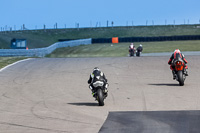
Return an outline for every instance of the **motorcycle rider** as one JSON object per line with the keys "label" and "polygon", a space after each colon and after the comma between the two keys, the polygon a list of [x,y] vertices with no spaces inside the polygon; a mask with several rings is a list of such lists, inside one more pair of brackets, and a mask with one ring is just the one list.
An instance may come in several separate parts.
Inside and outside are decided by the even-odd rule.
{"label": "motorcycle rider", "polygon": [[143,48],[141,43],[137,49],[138,52],[142,52]]}
{"label": "motorcycle rider", "polygon": [[[97,67],[96,66],[93,70],[93,71],[90,75],[88,82],[89,85],[90,83],[89,88],[91,89],[93,97],[95,93],[95,92],[94,88],[93,83],[101,79],[102,81],[103,79],[104,85],[106,96],[108,91],[107,89],[108,85],[107,81],[108,81],[105,76],[103,72]],[[99,78],[95,78],[98,76],[101,76]]]}
{"label": "motorcycle rider", "polygon": [[172,69],[173,79],[175,79],[175,69],[174,60],[176,60],[179,56],[184,62],[184,66],[185,64],[184,68],[184,72],[185,76],[188,76],[188,71],[187,73],[188,66],[186,64],[188,63],[184,56],[179,49],[176,49],[172,55],[171,56],[168,62],[168,63],[170,66],[171,71]]}
{"label": "motorcycle rider", "polygon": [[[132,49],[134,53],[136,49],[133,43],[131,43],[131,45],[129,47],[129,52],[130,54]],[[133,55],[134,57],[134,54]]]}
{"label": "motorcycle rider", "polygon": [[142,44],[141,43],[137,49],[138,52],[142,52],[143,50]]}

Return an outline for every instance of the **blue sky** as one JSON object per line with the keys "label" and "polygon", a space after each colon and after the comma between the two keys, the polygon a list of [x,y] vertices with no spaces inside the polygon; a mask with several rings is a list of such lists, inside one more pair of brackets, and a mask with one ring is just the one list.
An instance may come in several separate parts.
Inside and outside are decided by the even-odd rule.
{"label": "blue sky", "polygon": [[185,24],[183,23],[195,24],[199,23],[200,19],[200,0],[164,0],[166,1],[158,0],[0,0],[0,27],[12,27],[16,26],[16,29],[20,29],[23,24],[29,29],[42,28],[45,23],[47,28],[53,28],[55,23],[57,23],[59,28],[64,28],[65,26],[68,28],[75,28],[75,23],[79,23],[80,27],[91,27],[99,26],[99,22],[102,26],[106,26],[107,20],[108,20],[110,26],[112,21],[114,22],[114,26],[139,25],[146,25],[146,21],[148,25],[152,25],[152,23],[161,25],[166,23],[169,24],[173,24],[175,19],[175,24]]}

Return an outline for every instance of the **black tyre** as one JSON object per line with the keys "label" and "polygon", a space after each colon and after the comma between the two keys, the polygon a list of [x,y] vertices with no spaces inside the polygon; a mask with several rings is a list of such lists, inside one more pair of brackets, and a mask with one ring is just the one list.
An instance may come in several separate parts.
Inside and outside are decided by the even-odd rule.
{"label": "black tyre", "polygon": [[134,56],[134,51],[132,50],[130,50],[130,57],[133,56]]}
{"label": "black tyre", "polygon": [[132,52],[131,51],[130,56],[134,56],[134,53]]}
{"label": "black tyre", "polygon": [[181,86],[185,85],[184,84],[183,72],[182,71],[178,71],[177,75],[178,77],[179,85]]}
{"label": "black tyre", "polygon": [[137,56],[140,57],[140,52],[139,53],[138,51]]}
{"label": "black tyre", "polygon": [[97,98],[99,105],[100,106],[104,106],[104,100],[103,91],[100,89],[98,89],[97,92]]}

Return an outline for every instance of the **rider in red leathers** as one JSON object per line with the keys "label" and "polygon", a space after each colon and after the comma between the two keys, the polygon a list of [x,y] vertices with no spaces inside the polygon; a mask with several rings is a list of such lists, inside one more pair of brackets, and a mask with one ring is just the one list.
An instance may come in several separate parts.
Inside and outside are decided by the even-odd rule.
{"label": "rider in red leathers", "polygon": [[[130,56],[134,56],[135,51],[136,49],[133,43],[131,43],[131,45],[129,47],[129,52]],[[131,55],[131,52],[133,52],[133,55]]]}
{"label": "rider in red leathers", "polygon": [[186,64],[188,63],[184,56],[180,51],[179,49],[176,49],[172,55],[171,56],[168,62],[168,63],[170,66],[171,71],[172,69],[173,79],[175,79],[175,67],[173,63],[175,59],[179,58],[178,57],[182,58],[182,59],[184,62],[185,66],[184,70],[185,76],[189,76],[188,75],[187,71],[188,67]]}

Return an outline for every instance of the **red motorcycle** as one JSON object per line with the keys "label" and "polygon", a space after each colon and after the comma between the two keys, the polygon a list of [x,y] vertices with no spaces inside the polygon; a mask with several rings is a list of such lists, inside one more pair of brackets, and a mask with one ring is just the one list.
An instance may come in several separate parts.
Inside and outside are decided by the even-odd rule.
{"label": "red motorcycle", "polygon": [[178,59],[174,61],[175,69],[175,73],[176,79],[179,83],[180,86],[183,86],[184,84],[184,82],[186,78],[186,76],[184,72],[185,70],[185,66],[184,61],[180,58],[178,58]]}
{"label": "red motorcycle", "polygon": [[129,54],[130,58],[132,56],[134,56],[136,49],[134,48],[130,48],[129,50]]}

